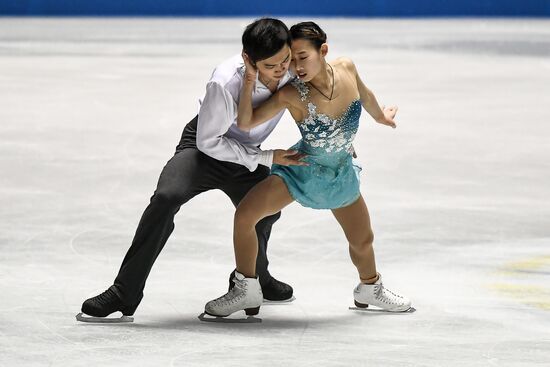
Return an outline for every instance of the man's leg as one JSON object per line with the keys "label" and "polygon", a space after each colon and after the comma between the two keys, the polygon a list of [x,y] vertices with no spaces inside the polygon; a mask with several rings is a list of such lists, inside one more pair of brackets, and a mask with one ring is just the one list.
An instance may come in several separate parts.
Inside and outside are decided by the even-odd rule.
{"label": "man's leg", "polygon": [[105,292],[84,302],[82,312],[92,316],[103,317],[115,311],[121,311],[126,315],[132,315],[141,300],[146,280],[154,263],[174,228],[174,216],[182,205],[196,195],[202,192],[219,186],[223,175],[231,175],[232,171],[224,166],[224,164],[207,156],[196,149],[187,148],[177,152],[168,162],[161,173],[157,187],[149,205],[144,212],[137,228],[132,244],[125,257],[113,285]]}
{"label": "man's leg", "polygon": [[196,130],[199,116],[195,116],[185,127],[174,155],[167,163],[160,175],[156,190],[138,225],[132,244],[123,261],[118,274],[114,282],[114,289],[125,304],[137,306],[142,298],[144,286],[153,264],[167,241],[174,228],[174,216],[182,205],[193,197],[200,193],[219,186],[219,176],[211,174],[222,169],[220,163],[197,150],[196,145]]}
{"label": "man's leg", "polygon": [[156,190],[143,214],[138,226],[131,246],[126,254],[114,283],[121,299],[126,305],[134,305],[140,301],[146,280],[155,261],[172,232],[174,228],[174,217],[182,205],[196,195],[212,188],[216,185],[208,171],[211,164],[216,162],[195,149],[185,149],[175,154],[168,162],[161,173]]}
{"label": "man's leg", "polygon": [[[256,269],[262,289],[265,298],[272,301],[285,301],[292,299],[293,293],[292,287],[272,277],[268,269],[269,262],[267,256],[267,247],[271,232],[272,226],[280,217],[281,213],[279,212],[261,220],[256,226],[256,231],[258,238],[258,253],[256,263]],[[269,168],[259,165],[257,169],[253,172],[248,171],[245,167],[240,167],[235,173],[232,179],[222,189],[230,198],[236,208],[249,190],[268,176],[270,171]],[[230,287],[233,285],[230,280]]]}

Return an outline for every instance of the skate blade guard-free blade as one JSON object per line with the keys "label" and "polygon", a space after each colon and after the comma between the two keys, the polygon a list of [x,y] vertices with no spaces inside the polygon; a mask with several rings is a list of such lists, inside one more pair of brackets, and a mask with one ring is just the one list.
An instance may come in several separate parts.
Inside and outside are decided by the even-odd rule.
{"label": "skate blade guard-free blade", "polygon": [[117,318],[111,317],[97,317],[89,316],[81,312],[76,315],[76,320],[82,322],[102,324],[119,323],[132,323],[135,319],[131,316],[127,316],[123,315],[123,316]]}
{"label": "skate blade guard-free blade", "polygon": [[252,316],[248,316],[245,318],[234,318],[210,315],[204,312],[197,316],[199,320],[204,322],[223,323],[261,323],[263,319]]}
{"label": "skate blade guard-free blade", "polygon": [[275,300],[273,300],[263,299],[263,303],[264,305],[275,304],[273,305],[280,304],[287,304],[292,302],[297,299],[293,296],[291,298],[284,300],[279,301]]}
{"label": "skate blade guard-free blade", "polygon": [[365,307],[349,307],[349,310],[365,312],[383,313],[392,314],[414,313],[416,310],[413,306],[408,309],[403,311],[393,311],[382,309],[377,309]]}

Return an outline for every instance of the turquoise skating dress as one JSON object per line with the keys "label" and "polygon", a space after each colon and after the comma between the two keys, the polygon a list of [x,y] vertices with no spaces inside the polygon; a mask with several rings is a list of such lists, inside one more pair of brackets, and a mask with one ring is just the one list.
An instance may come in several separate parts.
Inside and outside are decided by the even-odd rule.
{"label": "turquoise skating dress", "polygon": [[306,102],[309,114],[304,120],[298,123],[302,139],[290,148],[308,154],[305,160],[310,166],[285,166],[274,164],[271,173],[282,178],[294,200],[306,207],[317,209],[334,209],[347,206],[355,202],[360,197],[360,190],[359,173],[361,169],[352,163],[352,143],[358,128],[362,107],[359,99],[352,101],[342,115],[335,119],[317,112],[317,107],[308,99],[309,87],[299,80],[295,80],[291,83],[299,91],[302,101]]}

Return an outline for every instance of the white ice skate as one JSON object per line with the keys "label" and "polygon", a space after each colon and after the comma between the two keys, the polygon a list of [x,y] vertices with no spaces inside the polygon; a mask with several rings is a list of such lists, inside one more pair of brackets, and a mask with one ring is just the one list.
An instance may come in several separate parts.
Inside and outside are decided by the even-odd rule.
{"label": "white ice skate", "polygon": [[[204,313],[198,317],[203,321],[239,322],[243,321],[238,319],[225,319],[219,320],[206,318],[204,314],[220,318],[224,318],[238,311],[244,310],[247,316],[257,315],[263,300],[263,296],[260,284],[257,278],[247,278],[242,274],[236,271],[233,281],[236,285],[226,294],[216,299],[211,301],[206,304]],[[261,319],[250,317],[244,322],[261,322]]]}
{"label": "white ice skate", "polygon": [[[380,274],[378,274],[379,278],[374,284],[368,284],[360,283],[354,290],[354,302],[357,307],[350,307],[351,310],[386,312],[413,312],[416,310],[411,307],[411,302],[407,297],[395,293],[384,287]],[[369,309],[368,306],[375,306],[379,309]]]}

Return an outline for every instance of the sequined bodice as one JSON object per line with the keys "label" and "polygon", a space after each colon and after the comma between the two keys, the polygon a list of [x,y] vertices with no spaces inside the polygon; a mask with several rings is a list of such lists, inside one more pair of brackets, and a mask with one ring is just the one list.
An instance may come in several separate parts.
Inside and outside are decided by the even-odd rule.
{"label": "sequined bodice", "polygon": [[293,199],[297,201],[304,206],[319,209],[334,209],[347,206],[355,202],[360,196],[360,184],[359,175],[360,167],[354,165],[351,154],[352,144],[357,130],[362,107],[359,99],[353,100],[341,114],[335,118],[319,112],[317,106],[308,99],[309,91],[308,85],[299,80],[295,80],[291,83],[299,92],[301,101],[304,102],[308,115],[304,120],[298,123],[302,138],[289,149],[305,153],[303,160],[308,165],[300,166],[287,166],[274,164],[270,173],[277,175],[283,179]]}
{"label": "sequined bodice", "polygon": [[338,118],[333,118],[322,113],[317,113],[317,106],[308,100],[309,89],[307,85],[298,79],[295,79],[291,84],[299,91],[302,102],[307,102],[308,116],[298,124],[302,136],[303,146],[307,149],[309,154],[331,154],[343,152],[349,153],[358,128],[362,106],[359,99],[353,100],[344,112]]}

